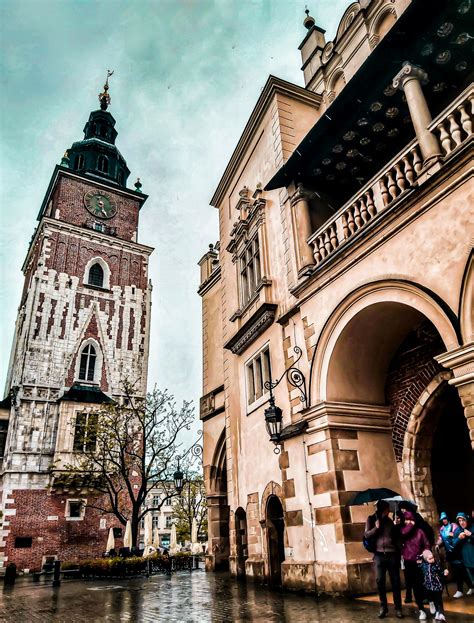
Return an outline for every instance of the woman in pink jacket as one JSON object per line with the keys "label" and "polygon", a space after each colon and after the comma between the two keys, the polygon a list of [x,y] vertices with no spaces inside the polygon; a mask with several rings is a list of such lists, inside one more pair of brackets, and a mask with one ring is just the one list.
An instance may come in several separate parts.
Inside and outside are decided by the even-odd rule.
{"label": "woman in pink jacket", "polygon": [[413,591],[416,603],[419,609],[419,620],[427,620],[427,615],[424,609],[423,601],[425,596],[423,585],[423,580],[420,567],[417,561],[418,557],[422,555],[423,551],[431,549],[429,542],[425,534],[420,528],[415,525],[415,516],[410,511],[404,514],[404,523],[400,529],[402,544],[402,548],[401,552],[403,557],[405,568],[405,575],[409,584],[413,587]]}

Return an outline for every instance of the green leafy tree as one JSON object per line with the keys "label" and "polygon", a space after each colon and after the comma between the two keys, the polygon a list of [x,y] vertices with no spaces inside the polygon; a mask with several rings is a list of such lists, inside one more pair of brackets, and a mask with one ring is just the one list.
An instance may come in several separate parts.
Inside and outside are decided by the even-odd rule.
{"label": "green leafy tree", "polygon": [[183,433],[189,429],[194,420],[194,409],[190,402],[184,401],[181,409],[177,409],[172,396],[166,391],[155,389],[143,400],[134,396],[134,386],[125,382],[122,401],[103,406],[94,417],[88,417],[74,433],[75,460],[61,469],[59,474],[55,471],[55,480],[76,478],[99,495],[87,499],[87,506],[98,509],[105,514],[112,514],[125,526],[128,519],[131,523],[132,543],[137,546],[140,521],[147,512],[159,511],[165,501],[163,496],[156,506],[146,506],[148,492],[158,488],[169,498],[177,495],[174,485],[173,476],[179,454],[186,456],[190,449],[184,450],[182,440]]}
{"label": "green leafy tree", "polygon": [[207,537],[207,506],[206,495],[203,477],[199,473],[194,473],[189,475],[186,481],[181,495],[174,500],[173,507],[173,518],[176,524],[177,538],[180,541],[190,540],[193,520],[195,517],[197,525],[198,536]]}

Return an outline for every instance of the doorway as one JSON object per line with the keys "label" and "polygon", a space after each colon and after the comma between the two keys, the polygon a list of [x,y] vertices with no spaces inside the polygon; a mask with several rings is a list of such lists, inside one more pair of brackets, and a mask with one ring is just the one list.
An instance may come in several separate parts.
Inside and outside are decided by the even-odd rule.
{"label": "doorway", "polygon": [[267,503],[266,516],[268,547],[269,578],[271,586],[277,587],[281,587],[281,564],[285,561],[284,540],[284,516],[282,504],[277,496],[271,495],[268,499]]}
{"label": "doorway", "polygon": [[242,508],[238,508],[235,514],[236,542],[237,566],[237,575],[242,578],[246,573],[245,566],[245,562],[248,557],[247,528],[246,512]]}
{"label": "doorway", "polygon": [[431,472],[433,495],[438,512],[446,511],[451,520],[455,519],[456,514],[461,511],[469,513],[474,509],[474,454],[472,450],[467,423],[462,405],[456,389],[448,385],[439,401],[436,417],[437,424],[433,434],[433,442],[431,456]]}

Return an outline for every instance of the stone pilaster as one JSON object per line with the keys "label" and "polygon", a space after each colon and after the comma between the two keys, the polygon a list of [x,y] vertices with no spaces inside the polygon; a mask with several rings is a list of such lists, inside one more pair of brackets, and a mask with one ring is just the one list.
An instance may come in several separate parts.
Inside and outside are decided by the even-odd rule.
{"label": "stone pilaster", "polygon": [[403,90],[405,95],[410,114],[425,166],[427,166],[441,156],[441,150],[437,138],[428,129],[432,119],[421,85],[426,83],[428,79],[426,72],[419,67],[408,62],[406,62],[401,69],[393,79],[393,87]]}
{"label": "stone pilaster", "polygon": [[290,199],[296,249],[297,270],[299,275],[303,274],[315,264],[313,252],[307,241],[312,233],[309,202],[309,194],[300,182],[296,191]]}

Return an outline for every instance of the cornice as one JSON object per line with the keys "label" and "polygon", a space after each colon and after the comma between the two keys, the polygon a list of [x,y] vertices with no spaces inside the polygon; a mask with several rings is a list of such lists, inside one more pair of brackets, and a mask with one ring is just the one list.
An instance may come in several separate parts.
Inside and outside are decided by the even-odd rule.
{"label": "cornice", "polygon": [[221,275],[221,266],[219,265],[203,283],[198,288],[197,292],[201,297],[205,295],[220,279]]}
{"label": "cornice", "polygon": [[230,339],[224,344],[224,348],[231,351],[234,354],[240,355],[244,350],[274,322],[277,308],[277,304],[267,303],[263,303],[256,311]]}
{"label": "cornice", "polygon": [[307,434],[310,434],[327,428],[366,430],[385,432],[391,432],[390,413],[390,407],[383,405],[372,405],[355,403],[337,402],[322,402],[301,413],[304,419],[308,424]]}
{"label": "cornice", "polygon": [[300,86],[270,75],[261,93],[223,174],[215,192],[210,201],[210,205],[217,208],[220,203],[245,151],[248,147],[260,123],[268,109],[273,96],[278,93],[283,95],[287,95],[296,100],[318,108],[321,102],[321,96]]}

